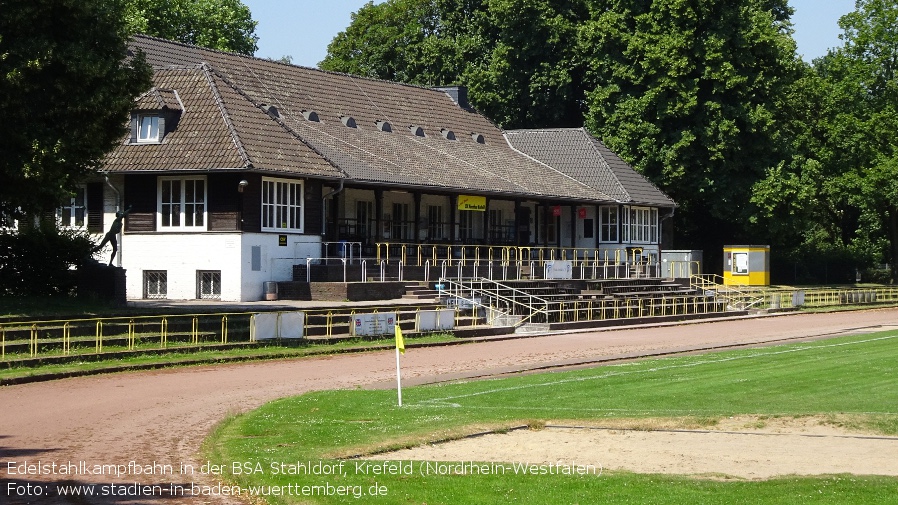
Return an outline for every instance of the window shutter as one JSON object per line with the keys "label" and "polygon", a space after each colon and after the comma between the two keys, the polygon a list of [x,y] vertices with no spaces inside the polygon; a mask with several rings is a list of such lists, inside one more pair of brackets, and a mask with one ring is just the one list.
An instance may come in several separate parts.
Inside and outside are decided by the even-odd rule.
{"label": "window shutter", "polygon": [[104,191],[102,183],[89,183],[86,188],[87,226],[88,233],[103,233],[103,219],[104,215],[103,210],[103,193]]}
{"label": "window shutter", "polygon": [[160,115],[158,119],[158,130],[159,134],[158,138],[158,142],[162,142],[165,136],[168,132],[166,130],[166,122],[165,115]]}
{"label": "window shutter", "polygon": [[133,144],[133,143],[137,143],[138,130],[138,126],[139,116],[133,112],[131,115],[131,133],[129,142]]}

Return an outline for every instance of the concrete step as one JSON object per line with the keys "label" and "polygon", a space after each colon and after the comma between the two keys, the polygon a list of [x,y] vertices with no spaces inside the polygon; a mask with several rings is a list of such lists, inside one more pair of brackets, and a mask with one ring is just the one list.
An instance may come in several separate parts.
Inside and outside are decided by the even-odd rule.
{"label": "concrete step", "polygon": [[527,323],[516,328],[514,333],[518,334],[543,333],[549,331],[550,327],[549,323]]}
{"label": "concrete step", "polygon": [[438,293],[435,291],[416,291],[418,292],[407,293],[402,296],[403,299],[413,299],[422,300],[426,299],[429,300],[434,299],[438,297]]}

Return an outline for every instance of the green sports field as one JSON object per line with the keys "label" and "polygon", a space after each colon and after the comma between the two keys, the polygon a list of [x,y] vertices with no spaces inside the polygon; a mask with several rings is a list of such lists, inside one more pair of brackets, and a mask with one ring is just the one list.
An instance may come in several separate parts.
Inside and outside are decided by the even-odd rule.
{"label": "green sports field", "polygon": [[[898,477],[831,475],[808,478],[787,477],[758,481],[719,476],[713,479],[690,476],[644,475],[608,470],[573,472],[511,470],[503,472],[472,471],[476,460],[468,461],[468,471],[447,473],[421,462],[359,462],[354,456],[463,437],[487,431],[502,431],[525,425],[535,429],[550,424],[626,425],[655,424],[689,427],[712,426],[723,417],[742,415],[775,417],[817,415],[848,427],[888,436],[898,436],[898,332],[893,331],[775,347],[633,362],[582,370],[409,388],[403,389],[403,407],[396,407],[396,390],[373,391],[361,390],[323,391],[273,402],[253,412],[227,419],[206,442],[206,460],[221,467],[221,482],[228,492],[259,495],[269,503],[372,503],[376,504],[633,503],[784,503],[898,503]],[[224,489],[193,490],[218,494]]]}

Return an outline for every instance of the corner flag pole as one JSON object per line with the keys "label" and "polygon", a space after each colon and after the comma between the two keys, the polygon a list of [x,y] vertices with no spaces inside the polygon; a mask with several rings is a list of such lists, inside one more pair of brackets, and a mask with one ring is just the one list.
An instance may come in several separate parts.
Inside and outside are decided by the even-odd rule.
{"label": "corner flag pole", "polygon": [[405,350],[404,341],[401,329],[397,320],[395,327],[396,358],[397,393],[398,397],[398,406],[402,407],[401,373],[400,364],[400,354],[404,354]]}

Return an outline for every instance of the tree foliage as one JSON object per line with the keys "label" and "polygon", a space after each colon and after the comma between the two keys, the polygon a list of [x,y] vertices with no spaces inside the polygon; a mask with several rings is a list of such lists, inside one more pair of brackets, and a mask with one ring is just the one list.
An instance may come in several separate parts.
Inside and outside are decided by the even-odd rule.
{"label": "tree foliage", "polygon": [[[840,18],[844,46],[833,50],[808,68],[790,102],[793,113],[793,142],[794,156],[789,164],[769,174],[758,186],[755,197],[770,222],[788,216],[792,229],[802,231],[800,239],[805,247],[824,244],[852,251],[861,267],[863,261],[884,260],[891,262],[893,281],[898,271],[898,152],[894,133],[898,128],[898,81],[894,72],[898,61],[898,7],[892,2],[881,0],[859,0],[856,5],[857,10]],[[795,200],[779,198],[778,191],[781,187],[801,197]]]}
{"label": "tree foliage", "polygon": [[788,144],[781,134],[778,100],[799,75],[789,21],[791,10],[783,0],[725,2],[718,0],[614,0],[593,11],[593,18],[580,29],[585,58],[589,61],[587,126],[599,135],[616,152],[668,192],[680,206],[679,223],[686,224],[679,231],[679,238],[688,245],[718,251],[726,240],[754,240],[746,224],[753,211],[750,201],[752,185],[764,176],[766,169],[778,166],[786,157]]}
{"label": "tree foliage", "polygon": [[856,0],[856,10],[840,19],[845,45],[808,66],[796,58],[787,0],[392,0],[379,5],[368,4],[355,15],[351,26],[333,40],[322,68],[429,86],[466,84],[472,104],[505,128],[585,125],[677,201],[678,246],[703,249],[711,259],[725,242],[768,242],[795,258],[812,255],[863,264],[884,258],[892,263],[892,277],[898,275],[898,159],[894,132],[898,129],[898,7],[893,0]]}
{"label": "tree foliage", "polygon": [[0,297],[53,296],[68,296],[74,293],[77,282],[77,268],[90,258],[94,244],[86,233],[70,230],[59,230],[52,226],[28,228],[15,233],[0,230]]}
{"label": "tree foliage", "polygon": [[577,23],[587,15],[586,1],[582,0],[390,0],[378,5],[368,3],[355,14],[347,30],[338,34],[329,46],[327,57],[318,65],[323,69],[427,86],[464,85],[470,89],[470,100],[475,107],[504,127],[509,128],[535,126],[580,126],[582,122],[582,64],[576,56]]}
{"label": "tree foliage", "polygon": [[258,38],[255,34],[257,22],[252,19],[250,9],[239,0],[126,0],[128,4],[128,20],[134,32],[213,49],[251,55],[256,51]]}
{"label": "tree foliage", "polygon": [[125,119],[131,109],[133,97],[150,86],[150,71],[141,55],[126,61],[126,42],[130,36],[124,18],[125,6],[122,0],[0,0],[0,110],[3,118],[0,125],[0,211],[13,215],[55,208],[84,177],[98,168],[103,157],[125,133]]}
{"label": "tree foliage", "polygon": [[391,0],[379,5],[366,4],[355,16],[349,28],[334,39],[321,68],[431,86],[456,83],[468,86],[471,103],[504,128],[587,125],[618,153],[674,197],[680,205],[678,223],[690,223],[683,240],[691,246],[709,244],[706,230],[724,230],[736,235],[729,240],[745,240],[752,185],[786,157],[786,145],[777,123],[777,99],[799,75],[788,18],[792,12],[785,0],[653,0]]}

